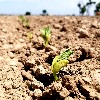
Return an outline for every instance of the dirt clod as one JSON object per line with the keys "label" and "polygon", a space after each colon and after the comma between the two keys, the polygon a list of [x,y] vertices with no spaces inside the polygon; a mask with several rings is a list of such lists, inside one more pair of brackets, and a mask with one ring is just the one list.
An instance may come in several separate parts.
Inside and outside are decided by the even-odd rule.
{"label": "dirt clod", "polygon": [[42,96],[42,91],[39,89],[35,89],[33,92],[33,97],[34,95],[37,99],[38,98]]}
{"label": "dirt clod", "polygon": [[[20,21],[19,16],[0,16],[0,100],[100,100],[100,22],[100,17],[95,17],[97,16],[91,17],[87,16],[81,17],[83,16],[25,16],[25,18],[29,20],[29,27],[23,27],[23,26]],[[57,74],[59,78],[58,82],[54,80],[53,74],[51,68],[52,62],[55,56],[59,55],[62,51],[67,49],[70,48],[74,53],[69,59],[69,64],[60,70]],[[44,42],[42,38],[40,36],[40,29],[42,29],[48,26],[50,27],[52,32],[50,41],[46,48],[44,46]],[[33,34],[31,41],[29,40],[28,35],[29,32],[32,32]]]}

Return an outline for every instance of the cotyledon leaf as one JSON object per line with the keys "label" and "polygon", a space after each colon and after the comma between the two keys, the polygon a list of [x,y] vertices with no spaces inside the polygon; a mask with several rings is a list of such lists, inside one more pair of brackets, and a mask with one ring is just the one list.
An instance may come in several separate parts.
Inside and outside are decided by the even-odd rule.
{"label": "cotyledon leaf", "polygon": [[69,63],[68,58],[69,58],[72,53],[73,55],[73,52],[69,49],[66,50],[61,54],[55,57],[53,60],[51,68],[53,73],[53,75],[56,81],[57,79],[58,81],[58,78],[56,74],[60,71],[60,69],[64,67]]}

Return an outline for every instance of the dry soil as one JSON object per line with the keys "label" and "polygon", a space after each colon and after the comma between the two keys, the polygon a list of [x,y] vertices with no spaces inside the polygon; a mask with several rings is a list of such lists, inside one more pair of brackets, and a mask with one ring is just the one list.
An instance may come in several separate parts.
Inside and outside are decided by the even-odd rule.
{"label": "dry soil", "polygon": [[[29,20],[28,26],[27,27],[22,23],[20,18],[18,17],[20,16],[0,16],[0,100],[100,100],[100,17],[95,17],[97,16],[92,17],[84,16],[86,17],[74,16],[25,16],[25,18]],[[69,62],[69,64],[61,70],[58,74],[59,79],[58,81],[54,81],[53,74],[52,76],[51,66],[53,59],[55,56],[61,54],[59,53],[69,48],[75,53],[70,57]],[[49,26],[52,32],[51,39],[49,42],[49,44],[45,49],[43,44],[44,42],[40,35],[41,34],[40,29],[42,29],[48,26]],[[32,39],[30,40],[28,35],[30,31],[32,34]]]}

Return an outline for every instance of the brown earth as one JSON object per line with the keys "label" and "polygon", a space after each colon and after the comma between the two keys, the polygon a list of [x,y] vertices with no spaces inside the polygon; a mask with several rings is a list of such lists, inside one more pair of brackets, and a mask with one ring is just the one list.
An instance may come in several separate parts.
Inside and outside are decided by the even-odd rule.
{"label": "brown earth", "polygon": [[[18,16],[0,16],[0,100],[100,100],[100,17],[90,17],[86,16],[86,17],[64,16],[28,16],[25,18],[29,20],[29,26],[27,27],[23,26],[22,22]],[[74,53],[69,60],[71,62],[58,73],[59,79],[58,81],[54,81],[54,79],[51,70],[51,66],[53,58],[57,55],[64,50],[70,48],[74,51]],[[40,35],[41,34],[40,29],[41,29],[47,26],[48,26],[50,27],[52,31],[52,35],[49,44],[46,49],[44,48],[43,43],[44,42]],[[32,32],[33,34],[33,38],[29,42],[28,32]]]}

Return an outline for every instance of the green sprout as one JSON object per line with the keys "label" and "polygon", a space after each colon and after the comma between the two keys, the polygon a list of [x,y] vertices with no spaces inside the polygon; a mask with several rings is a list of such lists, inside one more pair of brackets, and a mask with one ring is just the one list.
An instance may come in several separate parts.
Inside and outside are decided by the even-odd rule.
{"label": "green sprout", "polygon": [[52,70],[55,81],[58,80],[57,74],[61,69],[62,68],[66,66],[69,62],[68,59],[70,56],[71,55],[74,53],[69,49],[66,50],[62,53],[54,58],[52,63],[51,70]]}
{"label": "green sprout", "polygon": [[27,19],[23,16],[19,16],[20,19],[24,27],[29,28],[29,20]]}
{"label": "green sprout", "polygon": [[27,36],[30,42],[31,42],[31,41],[33,37],[33,33],[32,32],[28,32]]}
{"label": "green sprout", "polygon": [[44,44],[45,48],[48,44],[50,40],[51,36],[51,31],[49,27],[46,27],[41,30],[42,34],[39,35],[43,38],[44,42]]}

